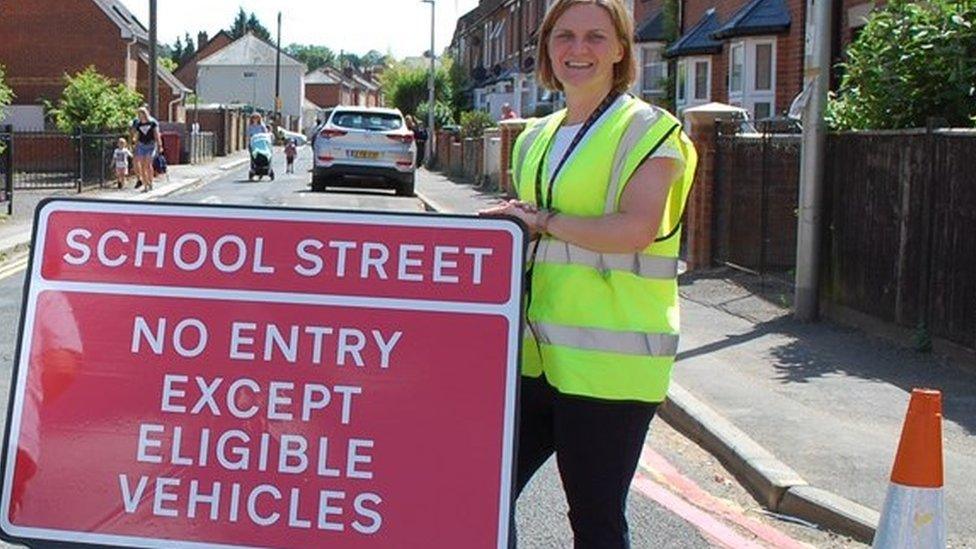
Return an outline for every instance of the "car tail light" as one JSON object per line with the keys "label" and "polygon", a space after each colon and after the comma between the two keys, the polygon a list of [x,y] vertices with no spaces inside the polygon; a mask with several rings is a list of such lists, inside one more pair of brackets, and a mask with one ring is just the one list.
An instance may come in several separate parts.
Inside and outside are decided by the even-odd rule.
{"label": "car tail light", "polygon": [[332,156],[328,155],[319,155],[318,158],[320,161],[327,162],[331,162],[335,160],[336,159]]}
{"label": "car tail light", "polygon": [[387,137],[391,139],[399,142],[405,144],[411,144],[414,140],[414,135],[411,133],[404,134],[387,134]]}
{"label": "car tail light", "polygon": [[338,137],[346,135],[347,133],[346,131],[335,129],[324,129],[320,131],[320,136],[327,138]]}
{"label": "car tail light", "polygon": [[409,167],[413,165],[413,161],[396,161],[396,165],[403,167]]}

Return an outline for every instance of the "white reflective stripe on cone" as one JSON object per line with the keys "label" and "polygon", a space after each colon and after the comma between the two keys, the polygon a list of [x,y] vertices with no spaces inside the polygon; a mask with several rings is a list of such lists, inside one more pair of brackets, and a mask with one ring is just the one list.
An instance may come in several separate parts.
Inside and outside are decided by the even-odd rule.
{"label": "white reflective stripe on cone", "polygon": [[679,338],[677,334],[650,333],[618,331],[594,328],[589,328],[533,322],[532,325],[540,343],[570,347],[584,350],[597,351],[640,356],[673,357],[677,353]]}
{"label": "white reflective stripe on cone", "polygon": [[876,549],[941,549],[947,546],[944,500],[942,488],[918,488],[892,484],[888,489],[882,513],[872,547]]}
{"label": "white reflective stripe on cone", "polygon": [[652,279],[668,279],[675,278],[678,273],[678,262],[676,258],[637,253],[599,253],[555,239],[542,239],[535,259],[536,263],[565,264],[586,266],[602,271],[614,270],[628,272],[640,277]]}

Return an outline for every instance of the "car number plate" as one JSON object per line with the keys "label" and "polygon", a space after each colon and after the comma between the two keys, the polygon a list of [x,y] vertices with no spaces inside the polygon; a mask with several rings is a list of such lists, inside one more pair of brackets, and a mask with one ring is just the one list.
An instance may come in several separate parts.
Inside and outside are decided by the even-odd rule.
{"label": "car number plate", "polygon": [[354,158],[371,159],[375,159],[379,158],[379,151],[353,150],[349,150],[351,151],[347,151],[347,155]]}

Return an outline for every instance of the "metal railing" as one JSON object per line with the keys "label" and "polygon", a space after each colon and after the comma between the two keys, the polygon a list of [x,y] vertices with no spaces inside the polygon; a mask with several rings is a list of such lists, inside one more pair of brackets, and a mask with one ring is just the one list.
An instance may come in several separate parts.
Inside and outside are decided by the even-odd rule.
{"label": "metal railing", "polygon": [[7,170],[6,177],[9,181],[10,191],[17,190],[62,189],[75,189],[79,191],[94,187],[103,187],[114,178],[113,153],[120,135],[110,134],[87,134],[79,132],[75,134],[45,131],[8,131],[2,132],[9,151],[5,153]]}
{"label": "metal railing", "polygon": [[12,215],[13,203],[13,181],[12,158],[12,140],[11,129],[8,125],[7,127],[0,128],[0,208],[5,207],[8,215]]}

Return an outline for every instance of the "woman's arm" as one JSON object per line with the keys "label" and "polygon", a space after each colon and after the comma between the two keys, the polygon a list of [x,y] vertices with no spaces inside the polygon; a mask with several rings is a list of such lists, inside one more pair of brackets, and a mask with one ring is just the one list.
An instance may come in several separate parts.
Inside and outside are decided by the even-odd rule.
{"label": "woman's arm", "polygon": [[543,231],[556,238],[596,252],[609,253],[632,253],[642,250],[652,243],[658,231],[670,187],[681,168],[681,163],[671,158],[660,157],[649,159],[634,173],[621,196],[619,212],[597,217],[582,217],[536,210],[534,206],[513,201],[483,212],[487,215],[510,215],[518,218],[528,225],[533,237]]}

